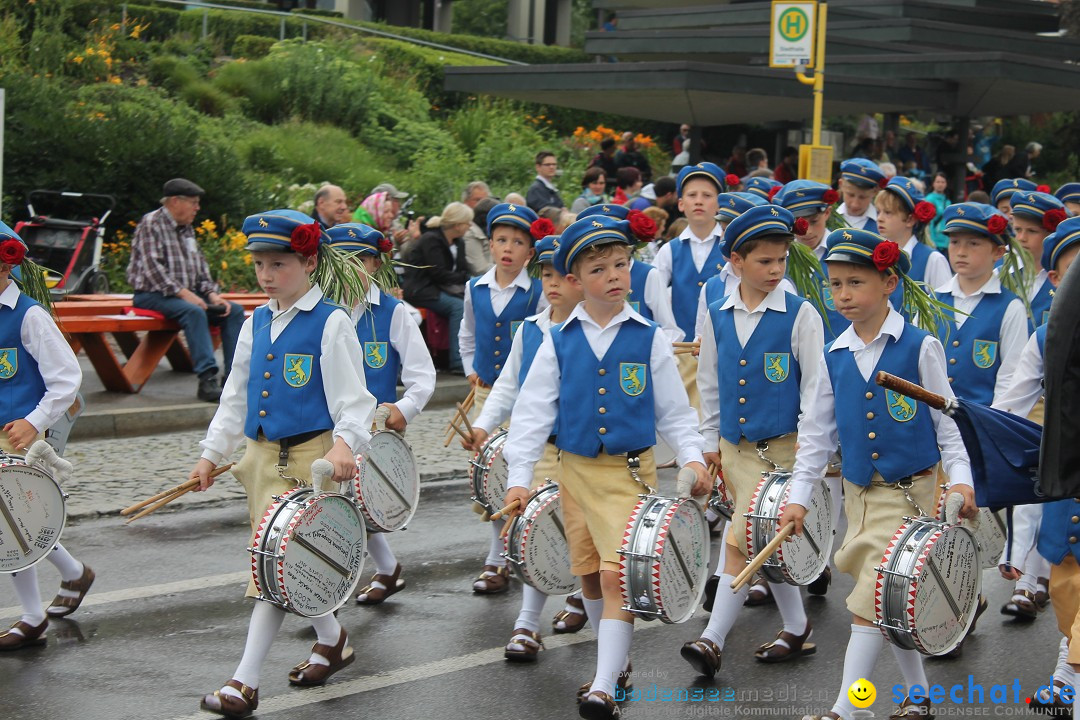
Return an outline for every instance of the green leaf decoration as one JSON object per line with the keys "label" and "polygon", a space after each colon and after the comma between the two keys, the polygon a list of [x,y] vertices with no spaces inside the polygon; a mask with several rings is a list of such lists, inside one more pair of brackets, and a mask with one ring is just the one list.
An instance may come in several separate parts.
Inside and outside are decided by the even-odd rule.
{"label": "green leaf decoration", "polygon": [[45,278],[47,271],[42,267],[25,257],[20,265],[21,271],[21,292],[42,305],[49,313],[55,317],[51,294],[46,284]]}
{"label": "green leaf decoration", "polygon": [[826,328],[831,329],[828,313],[822,294],[822,287],[826,282],[826,275],[819,260],[814,252],[804,244],[796,241],[789,246],[787,262],[787,273],[800,295],[810,301],[818,311],[822,318]]}

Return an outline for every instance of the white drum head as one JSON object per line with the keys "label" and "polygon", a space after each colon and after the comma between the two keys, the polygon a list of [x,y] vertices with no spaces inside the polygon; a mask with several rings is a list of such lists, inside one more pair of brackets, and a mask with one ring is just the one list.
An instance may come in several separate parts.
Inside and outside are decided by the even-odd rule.
{"label": "white drum head", "polygon": [[374,433],[367,453],[356,455],[357,471],[354,481],[356,499],[364,515],[368,529],[374,532],[391,532],[401,529],[410,521],[418,505],[420,490],[419,474],[415,458],[409,445],[400,435],[390,430]]}
{"label": "white drum head", "polygon": [[659,606],[669,622],[680,623],[688,620],[700,603],[708,573],[710,550],[708,526],[701,508],[696,501],[687,499],[679,502],[673,513],[669,513],[670,518],[666,532],[662,532],[658,542],[658,551],[663,552],[658,578],[654,581],[658,589]]}
{"label": "white drum head", "polygon": [[26,465],[20,456],[0,455],[0,572],[11,573],[27,569],[45,557],[58,543],[66,521],[65,495],[50,475],[41,469]]}
{"label": "white drum head", "polygon": [[494,512],[501,508],[507,492],[508,476],[508,465],[502,452],[506,439],[507,434],[505,430],[492,436],[482,452],[480,460],[483,466],[480,476],[477,500],[487,508],[489,512]]}
{"label": "white drum head", "polygon": [[579,586],[576,576],[571,572],[570,555],[562,519],[560,498],[557,486],[553,484],[540,488],[530,501],[522,515],[512,520],[515,524],[508,535],[518,547],[508,548],[508,556],[516,573],[525,582],[547,595],[558,595],[572,592]]}
{"label": "white drum head", "polygon": [[964,637],[973,620],[981,585],[981,567],[978,562],[977,544],[973,535],[965,527],[947,527],[923,554],[918,570],[921,574],[913,597],[909,600],[907,612],[917,633],[913,638],[921,651],[931,655],[940,655],[951,651]]}
{"label": "white drum head", "polygon": [[[806,511],[802,535],[791,535],[789,540],[782,543],[777,551],[776,555],[782,566],[782,572],[789,583],[797,585],[806,585],[814,581],[824,570],[827,564],[833,541],[831,495],[823,481],[819,481],[815,486]],[[787,492],[790,488],[790,481],[785,487],[785,499],[780,511],[782,515],[787,500]]]}

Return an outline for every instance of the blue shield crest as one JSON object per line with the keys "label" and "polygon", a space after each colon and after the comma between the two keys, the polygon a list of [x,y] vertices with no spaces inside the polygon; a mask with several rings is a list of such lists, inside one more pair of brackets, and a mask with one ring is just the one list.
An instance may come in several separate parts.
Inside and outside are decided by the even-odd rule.
{"label": "blue shield crest", "polygon": [[789,374],[790,360],[790,353],[764,353],[764,372],[767,379],[771,382],[776,383],[780,383],[786,380]]}
{"label": "blue shield crest", "polygon": [[823,303],[828,310],[832,311],[836,310],[835,304],[831,288],[827,285],[823,285],[821,295]]}
{"label": "blue shield crest", "polygon": [[364,356],[366,365],[374,369],[382,368],[385,364],[387,359],[387,342],[373,342],[364,342]]}
{"label": "blue shield crest", "polygon": [[523,321],[511,321],[511,340],[515,337]]}
{"label": "blue shield crest", "polygon": [[915,417],[917,410],[917,403],[910,398],[891,390],[886,390],[885,396],[889,414],[893,419],[899,422],[907,422],[911,420]]}
{"label": "blue shield crest", "polygon": [[994,365],[997,358],[998,342],[985,340],[975,339],[973,343],[973,359],[974,363],[978,368],[985,369],[990,368]]}
{"label": "blue shield crest", "polygon": [[18,367],[18,348],[0,348],[0,380],[6,380],[11,378],[17,373]]}
{"label": "blue shield crest", "polygon": [[644,363],[620,363],[620,386],[625,393],[630,396],[638,396],[645,390],[647,379],[646,375],[647,365]]}
{"label": "blue shield crest", "polygon": [[313,355],[297,354],[285,354],[284,359],[283,375],[288,385],[296,388],[300,388],[307,384],[310,378],[313,360]]}

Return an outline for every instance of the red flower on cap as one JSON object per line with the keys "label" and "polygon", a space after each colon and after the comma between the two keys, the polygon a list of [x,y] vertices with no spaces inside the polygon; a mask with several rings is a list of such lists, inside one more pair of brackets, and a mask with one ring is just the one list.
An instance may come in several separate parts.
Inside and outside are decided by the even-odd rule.
{"label": "red flower on cap", "polygon": [[793,226],[793,230],[796,235],[803,236],[806,234],[809,229],[809,223],[803,216],[795,219]]}
{"label": "red flower on cap", "polygon": [[879,243],[875,248],[872,255],[872,260],[876,268],[882,272],[893,267],[900,257],[901,250],[898,244],[892,241],[885,240]]}
{"label": "red flower on cap", "polygon": [[393,242],[389,239],[384,237],[378,241],[377,248],[380,253],[389,253],[393,248]]}
{"label": "red flower on cap", "polygon": [[655,236],[657,229],[655,222],[649,216],[638,210],[631,210],[628,215],[627,220],[629,223],[631,231],[638,240],[643,241],[651,241]]}
{"label": "red flower on cap", "polygon": [[1058,208],[1052,208],[1043,214],[1042,224],[1044,228],[1052,232],[1056,230],[1058,225],[1067,218],[1065,210]]}
{"label": "red flower on cap", "polygon": [[290,246],[292,250],[305,257],[313,257],[318,251],[322,232],[319,225],[316,221],[315,223],[300,225],[293,230],[290,236]]}
{"label": "red flower on cap", "polygon": [[836,190],[829,188],[822,195],[822,202],[830,205],[835,204],[839,200],[839,196]]}
{"label": "red flower on cap", "polygon": [[771,203],[775,196],[783,189],[783,185],[777,185],[770,188],[768,192],[768,199]]}
{"label": "red flower on cap", "polygon": [[933,219],[937,213],[936,208],[932,203],[925,201],[920,201],[915,206],[913,212],[916,219],[919,223],[926,223]]}
{"label": "red flower on cap", "polygon": [[990,234],[999,235],[1007,230],[1008,222],[1004,216],[995,214],[990,217],[987,222],[987,229]]}
{"label": "red flower on cap", "polygon": [[732,173],[730,173],[725,176],[725,182],[727,186],[732,187],[739,185],[741,180],[738,176]]}
{"label": "red flower on cap", "polygon": [[26,246],[17,240],[13,239],[9,239],[0,243],[0,263],[16,266],[21,264],[26,252]]}
{"label": "red flower on cap", "polygon": [[535,240],[540,240],[547,236],[555,234],[555,227],[552,221],[547,218],[539,218],[530,224],[530,233]]}
{"label": "red flower on cap", "polygon": [[883,177],[878,180],[877,184],[880,189],[885,189],[888,184],[888,179],[884,177]]}
{"label": "red flower on cap", "polygon": [[1042,184],[1037,186],[1036,189],[1037,192],[1046,193],[1050,193],[1051,189],[1049,185]]}

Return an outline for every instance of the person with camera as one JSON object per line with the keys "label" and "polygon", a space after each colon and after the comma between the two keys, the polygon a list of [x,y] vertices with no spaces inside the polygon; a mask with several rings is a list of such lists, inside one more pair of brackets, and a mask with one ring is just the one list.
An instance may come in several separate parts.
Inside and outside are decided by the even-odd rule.
{"label": "person with camera", "polygon": [[193,225],[204,191],[197,184],[182,178],[175,178],[165,183],[160,208],[143,216],[134,231],[131,258],[126,277],[134,290],[133,307],[158,312],[182,327],[198,380],[197,398],[209,402],[218,402],[221,388],[210,329],[212,325],[220,328],[225,370],[227,374],[245,316],[242,306],[227,301],[221,296],[219,287],[210,275],[209,266],[197,243]]}

